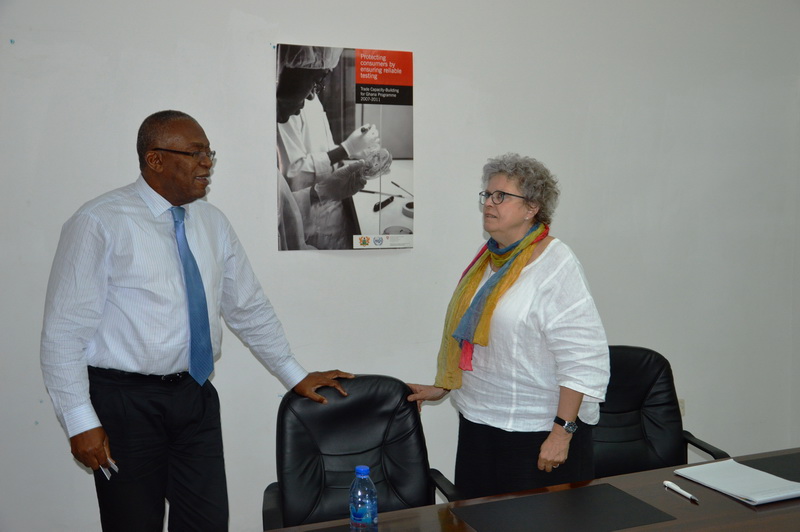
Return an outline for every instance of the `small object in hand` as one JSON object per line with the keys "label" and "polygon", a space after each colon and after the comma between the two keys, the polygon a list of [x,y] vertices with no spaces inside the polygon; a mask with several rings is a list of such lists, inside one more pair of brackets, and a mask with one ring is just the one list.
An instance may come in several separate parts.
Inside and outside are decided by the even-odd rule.
{"label": "small object in hand", "polygon": [[388,173],[392,162],[392,155],[384,148],[382,148],[365,157],[366,169],[364,173],[365,177],[371,178]]}
{"label": "small object in hand", "polygon": [[[111,479],[111,473],[108,468],[105,467],[101,465],[100,468],[105,477],[109,480]],[[108,463],[109,461],[109,466],[114,472],[118,473],[119,471],[118,466],[109,458]]]}

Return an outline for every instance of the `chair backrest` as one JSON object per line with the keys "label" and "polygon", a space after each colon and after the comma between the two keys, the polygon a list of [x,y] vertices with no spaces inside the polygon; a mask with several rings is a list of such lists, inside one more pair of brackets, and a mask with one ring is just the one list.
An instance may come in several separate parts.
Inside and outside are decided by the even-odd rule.
{"label": "chair backrest", "polygon": [[334,388],[321,388],[316,391],[326,397],[329,403],[323,406],[289,391],[284,397],[278,410],[277,443],[278,482],[281,493],[284,527],[348,517],[349,491],[356,465],[370,465],[370,475],[377,488],[380,512],[431,504],[435,502],[434,487],[429,478],[429,465],[425,440],[419,413],[415,403],[407,402],[406,397],[412,393],[405,383],[395,378],[381,375],[361,375],[341,382],[349,396],[343,397]]}
{"label": "chair backrest", "polygon": [[683,464],[687,463],[687,446],[682,433],[682,421],[670,364],[664,356],[650,349],[630,346],[610,346],[610,379],[605,402],[600,405],[600,419],[593,432],[596,478]]}

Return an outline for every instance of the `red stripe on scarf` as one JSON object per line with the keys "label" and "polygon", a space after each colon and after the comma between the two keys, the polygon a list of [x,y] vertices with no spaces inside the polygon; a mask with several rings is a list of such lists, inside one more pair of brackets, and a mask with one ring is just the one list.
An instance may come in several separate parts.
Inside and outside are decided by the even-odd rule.
{"label": "red stripe on scarf", "polygon": [[472,343],[468,341],[464,340],[461,346],[462,350],[459,365],[459,369],[466,371],[473,371],[472,362],[473,351],[474,347]]}

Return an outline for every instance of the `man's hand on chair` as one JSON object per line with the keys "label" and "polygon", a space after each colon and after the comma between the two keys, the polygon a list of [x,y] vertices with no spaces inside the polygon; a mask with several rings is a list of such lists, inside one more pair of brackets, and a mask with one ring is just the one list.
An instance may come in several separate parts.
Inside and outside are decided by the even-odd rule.
{"label": "man's hand on chair", "polygon": [[341,395],[345,396],[349,395],[336,379],[339,378],[345,378],[349,379],[354,377],[352,373],[343,372],[339,370],[331,370],[322,372],[311,372],[293,388],[293,391],[312,400],[323,404],[327,404],[327,399],[315,392],[319,387],[329,386],[338,390]]}

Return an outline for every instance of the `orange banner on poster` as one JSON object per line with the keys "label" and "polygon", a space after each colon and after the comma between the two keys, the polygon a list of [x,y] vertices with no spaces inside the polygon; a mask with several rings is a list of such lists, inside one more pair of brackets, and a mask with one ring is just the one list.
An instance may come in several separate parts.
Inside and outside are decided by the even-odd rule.
{"label": "orange banner on poster", "polygon": [[356,84],[396,86],[413,86],[413,52],[379,50],[355,49],[355,80]]}

